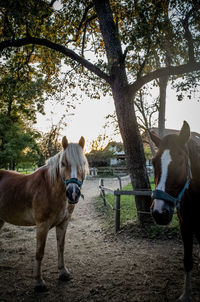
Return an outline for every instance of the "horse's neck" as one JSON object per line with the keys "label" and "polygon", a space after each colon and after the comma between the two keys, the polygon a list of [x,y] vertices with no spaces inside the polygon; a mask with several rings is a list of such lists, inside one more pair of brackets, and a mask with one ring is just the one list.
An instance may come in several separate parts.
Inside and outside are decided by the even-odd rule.
{"label": "horse's neck", "polygon": [[54,186],[55,187],[60,188],[64,190],[63,182],[60,176],[61,175],[56,175],[56,173],[53,173],[53,175],[51,170],[50,172],[51,167],[47,165],[40,167],[35,173],[35,177],[40,177],[44,178],[46,183],[48,183],[50,187]]}
{"label": "horse's neck", "polygon": [[189,156],[191,164],[192,180],[194,182],[199,184],[200,186],[200,145],[198,145],[195,141],[191,140],[190,140],[188,145],[189,149]]}

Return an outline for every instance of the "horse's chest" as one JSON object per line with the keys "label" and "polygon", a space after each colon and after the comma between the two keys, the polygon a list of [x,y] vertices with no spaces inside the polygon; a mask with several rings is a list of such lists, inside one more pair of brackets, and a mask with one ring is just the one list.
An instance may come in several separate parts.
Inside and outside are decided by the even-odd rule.
{"label": "horse's chest", "polygon": [[54,226],[58,225],[64,221],[69,220],[74,209],[75,205],[69,205],[67,201],[66,200],[63,204],[63,205],[59,211],[58,211],[54,221]]}

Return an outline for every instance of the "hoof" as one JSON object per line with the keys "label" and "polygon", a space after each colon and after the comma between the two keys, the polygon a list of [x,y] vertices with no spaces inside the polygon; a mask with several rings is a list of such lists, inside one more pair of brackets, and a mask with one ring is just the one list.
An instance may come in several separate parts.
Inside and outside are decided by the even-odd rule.
{"label": "hoof", "polygon": [[36,292],[44,292],[48,291],[48,289],[44,281],[43,280],[39,282],[35,285],[34,289],[35,291]]}
{"label": "hoof", "polygon": [[66,269],[64,269],[60,271],[59,278],[60,281],[65,281],[66,282],[72,279],[72,278],[68,270]]}

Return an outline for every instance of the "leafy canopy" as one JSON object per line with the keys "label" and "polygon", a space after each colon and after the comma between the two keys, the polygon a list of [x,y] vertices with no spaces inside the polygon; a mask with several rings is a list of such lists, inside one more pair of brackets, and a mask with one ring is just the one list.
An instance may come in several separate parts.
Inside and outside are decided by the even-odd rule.
{"label": "leafy canopy", "polygon": [[[61,63],[66,64],[65,71],[66,77],[63,77],[63,88],[72,87],[67,91],[72,93],[74,84],[80,85],[81,89],[85,90],[91,95],[99,97],[99,92],[97,88],[97,76],[98,78],[98,88],[104,89],[104,93],[108,92],[109,86],[104,82],[111,83],[110,73],[112,65],[117,64],[108,47],[118,47],[114,45],[106,45],[102,35],[102,28],[100,28],[95,6],[99,1],[74,0],[70,1],[64,0],[60,1],[52,0],[51,2],[43,0],[37,1],[27,0],[25,6],[22,0],[1,1],[0,20],[0,27],[1,37],[0,44],[4,57],[9,57],[14,51],[7,48],[9,46],[25,46],[19,49],[26,57],[29,53],[31,63],[37,63],[37,68],[49,82],[55,83],[55,77],[61,74]],[[134,1],[130,0],[126,1],[119,0],[117,1],[104,1],[110,4],[114,21],[117,28],[122,50],[121,60],[124,61],[132,93],[134,93],[146,83],[164,74],[178,74],[199,69],[199,65],[194,67],[199,56],[200,36],[199,2],[195,1],[173,0],[153,0],[149,1],[141,0]],[[175,69],[171,66],[185,65],[183,69]],[[163,69],[168,61],[168,69]]]}

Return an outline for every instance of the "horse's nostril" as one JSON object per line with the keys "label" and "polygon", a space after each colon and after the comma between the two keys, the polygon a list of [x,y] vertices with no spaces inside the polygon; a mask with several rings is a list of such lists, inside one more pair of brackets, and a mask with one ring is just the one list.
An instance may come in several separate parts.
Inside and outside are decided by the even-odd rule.
{"label": "horse's nostril", "polygon": [[80,195],[81,194],[80,189],[77,184],[72,184],[74,183],[70,184],[67,186],[66,195],[69,203],[70,203],[74,204],[78,202]]}
{"label": "horse's nostril", "polygon": [[165,225],[169,224],[170,220],[171,220],[170,218],[170,214],[168,210],[167,209],[163,209],[162,212],[157,211],[159,210],[154,210],[152,211],[152,215],[155,221],[158,225]]}
{"label": "horse's nostril", "polygon": [[157,210],[153,210],[152,213],[153,218],[157,221],[157,220],[160,216],[160,212]]}
{"label": "horse's nostril", "polygon": [[162,215],[164,216],[162,217],[169,218],[169,211],[167,209],[163,209]]}

